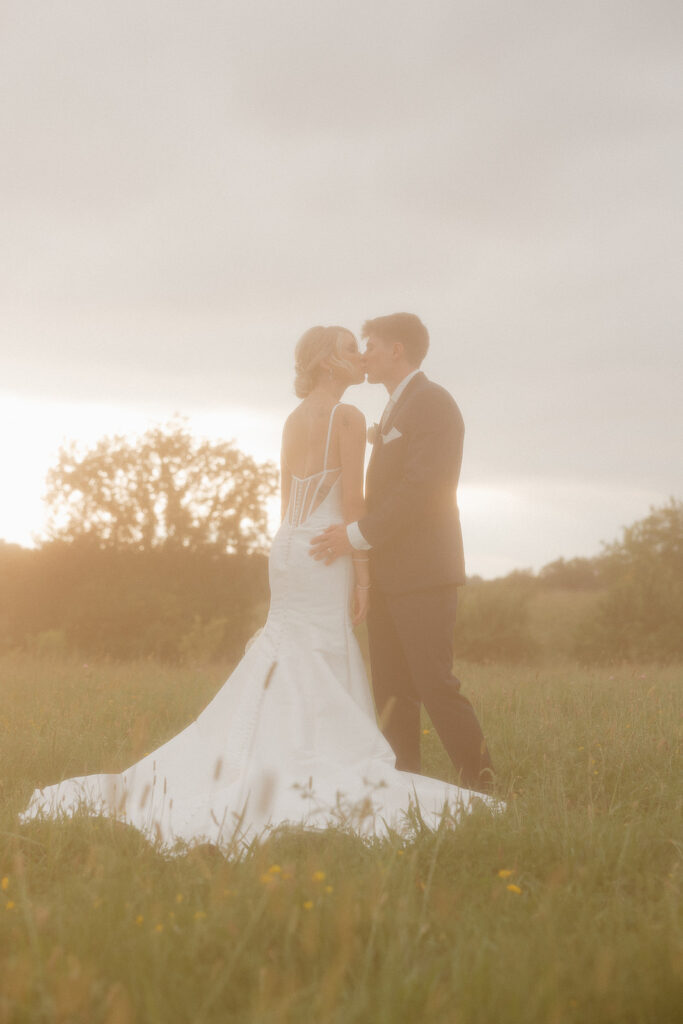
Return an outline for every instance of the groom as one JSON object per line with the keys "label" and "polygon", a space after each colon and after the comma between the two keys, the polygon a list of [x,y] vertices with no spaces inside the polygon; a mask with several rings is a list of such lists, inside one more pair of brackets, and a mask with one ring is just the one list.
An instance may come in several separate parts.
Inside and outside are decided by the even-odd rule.
{"label": "groom", "polygon": [[355,549],[369,550],[372,592],[367,620],[373,685],[381,726],[396,755],[396,768],[417,773],[420,769],[420,705],[424,704],[465,788],[489,790],[493,772],[484,736],[472,706],[460,691],[460,681],[452,674],[453,644],[458,586],[466,582],[461,531],[455,497],[462,457],[464,426],[459,408],[447,390],[429,380],[419,369],[429,346],[428,331],[417,316],[405,312],[368,320],[362,329],[366,342],[365,365],[368,382],[384,384],[390,396],[375,438],[366,481],[366,514],[359,522],[331,527],[312,541],[312,555],[329,563]]}

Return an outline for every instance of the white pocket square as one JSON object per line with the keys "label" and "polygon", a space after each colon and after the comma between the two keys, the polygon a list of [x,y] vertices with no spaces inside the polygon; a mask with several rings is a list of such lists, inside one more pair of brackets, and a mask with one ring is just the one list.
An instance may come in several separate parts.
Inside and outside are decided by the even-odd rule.
{"label": "white pocket square", "polygon": [[386,434],[382,436],[383,443],[386,444],[390,442],[400,438],[403,436],[399,430],[395,427],[391,427],[393,428]]}

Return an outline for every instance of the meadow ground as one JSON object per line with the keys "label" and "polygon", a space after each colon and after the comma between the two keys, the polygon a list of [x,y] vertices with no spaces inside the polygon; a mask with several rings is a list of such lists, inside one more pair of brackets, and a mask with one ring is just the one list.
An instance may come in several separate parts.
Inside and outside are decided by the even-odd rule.
{"label": "meadow ground", "polygon": [[[497,816],[480,809],[458,826],[367,845],[343,833],[274,835],[239,861],[228,861],[207,846],[173,859],[164,858],[131,829],[100,819],[18,826],[16,817],[35,786],[92,771],[119,771],[190,722],[222,682],[226,669],[172,669],[152,662],[83,664],[79,660],[13,654],[0,658],[0,1024],[41,1021],[86,1024],[295,1024],[415,1024],[574,1024],[668,1024],[681,1018],[681,768],[678,745],[683,667],[630,666],[589,671],[570,663],[528,667],[459,665],[459,674],[481,717],[495,759],[507,811]],[[429,723],[424,721],[424,772],[449,779],[451,768]]]}

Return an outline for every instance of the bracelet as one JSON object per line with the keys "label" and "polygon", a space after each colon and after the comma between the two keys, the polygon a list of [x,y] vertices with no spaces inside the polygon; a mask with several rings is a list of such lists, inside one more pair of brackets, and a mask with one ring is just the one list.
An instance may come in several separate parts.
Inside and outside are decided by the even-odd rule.
{"label": "bracelet", "polygon": [[356,584],[356,589],[360,589],[361,590],[366,591],[371,589],[371,585],[365,586],[359,585],[361,584]]}

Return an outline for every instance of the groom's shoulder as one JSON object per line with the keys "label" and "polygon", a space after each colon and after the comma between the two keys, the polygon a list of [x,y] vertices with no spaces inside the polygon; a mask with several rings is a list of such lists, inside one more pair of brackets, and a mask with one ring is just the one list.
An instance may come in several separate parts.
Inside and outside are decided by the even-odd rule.
{"label": "groom's shoulder", "polygon": [[435,415],[440,413],[449,418],[454,418],[462,421],[462,414],[452,394],[443,386],[429,379],[423,372],[416,380],[419,386],[414,389],[415,406],[423,409],[429,407]]}

